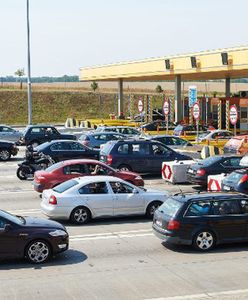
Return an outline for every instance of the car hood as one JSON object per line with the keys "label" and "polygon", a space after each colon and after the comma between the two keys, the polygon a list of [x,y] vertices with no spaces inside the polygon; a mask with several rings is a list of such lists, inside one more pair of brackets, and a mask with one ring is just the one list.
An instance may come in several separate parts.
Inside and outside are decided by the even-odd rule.
{"label": "car hood", "polygon": [[45,218],[27,217],[26,216],[24,217],[26,222],[25,225],[27,227],[40,227],[45,228],[58,229],[65,230],[65,227],[59,223],[55,221],[44,219]]}

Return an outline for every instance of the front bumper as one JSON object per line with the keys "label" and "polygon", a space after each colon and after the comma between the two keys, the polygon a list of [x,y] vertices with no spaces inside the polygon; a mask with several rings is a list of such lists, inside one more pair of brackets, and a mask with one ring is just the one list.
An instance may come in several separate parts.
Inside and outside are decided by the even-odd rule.
{"label": "front bumper", "polygon": [[66,236],[62,236],[54,237],[52,242],[53,246],[53,254],[57,254],[65,251],[69,248],[69,235],[67,234]]}

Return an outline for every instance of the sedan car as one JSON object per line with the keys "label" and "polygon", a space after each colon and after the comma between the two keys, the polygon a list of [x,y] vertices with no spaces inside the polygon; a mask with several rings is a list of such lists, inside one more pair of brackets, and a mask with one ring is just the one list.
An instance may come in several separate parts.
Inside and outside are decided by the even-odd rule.
{"label": "sedan car", "polygon": [[22,134],[20,131],[16,130],[13,128],[9,126],[5,125],[0,125],[0,140],[5,140],[14,142],[18,142]]}
{"label": "sedan car", "polygon": [[114,132],[122,134],[126,136],[138,136],[142,133],[140,131],[132,127],[126,126],[99,126],[96,130],[96,132]]}
{"label": "sedan car", "polygon": [[159,191],[147,190],[135,186],[119,178],[111,176],[87,176],[83,177],[75,178],[65,182],[52,189],[46,190],[42,193],[42,198],[41,207],[44,214],[51,218],[58,219],[65,219],[69,220],[73,223],[80,224],[85,224],[91,219],[99,217],[129,216],[132,215],[147,215],[148,217],[152,217],[155,210],[157,208],[167,199],[169,193]]}
{"label": "sedan car", "polygon": [[45,262],[51,257],[56,254],[68,250],[69,240],[68,234],[64,226],[56,222],[39,218],[15,216],[0,209],[0,258],[20,258],[25,257],[32,263],[36,264]]}
{"label": "sedan car", "polygon": [[49,189],[54,187],[58,185],[63,182],[76,177],[80,177],[90,175],[109,175],[117,177],[127,181],[137,186],[144,186],[144,182],[142,178],[139,174],[133,172],[127,171],[122,171],[116,170],[105,164],[96,160],[84,159],[79,159],[75,160],[68,160],[56,163],[45,170],[36,171],[34,177],[33,185],[35,190],[41,193],[45,189]]}
{"label": "sedan car", "polygon": [[225,191],[235,191],[240,192],[246,194],[248,194],[248,169],[246,168],[247,169],[237,170],[233,172],[228,176],[223,179],[222,184],[222,190]]}
{"label": "sedan car", "polygon": [[169,243],[190,245],[203,252],[213,249],[218,244],[234,242],[248,242],[248,236],[247,226],[248,220],[248,196],[237,193],[209,193],[188,194],[173,196],[169,198],[155,211],[153,221],[153,229],[156,236]]}
{"label": "sedan car", "polygon": [[227,130],[211,130],[213,131],[208,131],[199,135],[198,140],[199,143],[203,144],[207,144],[220,147],[224,147],[224,146],[228,140],[232,138],[234,135],[233,133]]}
{"label": "sedan car", "polygon": [[56,162],[69,159],[80,158],[98,158],[99,156],[99,150],[95,149],[92,149],[84,145],[77,141],[65,140],[55,140],[53,141],[44,143],[38,146],[34,149],[34,155],[41,153],[48,155]]}
{"label": "sedan car", "polygon": [[194,183],[199,184],[205,186],[207,185],[207,177],[210,175],[214,175],[224,173],[230,173],[235,170],[244,168],[244,166],[240,166],[240,161],[243,157],[236,155],[215,155],[217,156],[212,156],[205,159],[196,163],[191,165],[187,172],[188,178],[191,183]]}
{"label": "sedan car", "polygon": [[14,142],[5,141],[1,140],[0,143],[0,160],[5,161],[9,160],[11,157],[12,156],[16,156],[19,150]]}
{"label": "sedan car", "polygon": [[106,132],[98,133],[94,132],[90,132],[88,133],[83,134],[79,137],[78,141],[82,143],[82,144],[91,148],[100,148],[102,144],[103,145],[109,141],[114,140],[120,140],[125,138],[126,136],[122,134],[114,132]]}

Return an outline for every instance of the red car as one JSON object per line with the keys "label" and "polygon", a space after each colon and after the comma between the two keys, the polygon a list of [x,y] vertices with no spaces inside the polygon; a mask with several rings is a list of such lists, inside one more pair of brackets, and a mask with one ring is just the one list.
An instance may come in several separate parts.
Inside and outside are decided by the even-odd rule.
{"label": "red car", "polygon": [[74,160],[68,160],[59,162],[51,166],[45,170],[35,171],[33,185],[35,190],[41,193],[44,189],[48,189],[52,188],[57,185],[72,178],[93,175],[108,175],[115,176],[122,179],[127,181],[137,186],[144,186],[144,182],[142,178],[139,174],[129,171],[122,171],[116,170],[105,164],[96,160],[88,159],[78,159]]}

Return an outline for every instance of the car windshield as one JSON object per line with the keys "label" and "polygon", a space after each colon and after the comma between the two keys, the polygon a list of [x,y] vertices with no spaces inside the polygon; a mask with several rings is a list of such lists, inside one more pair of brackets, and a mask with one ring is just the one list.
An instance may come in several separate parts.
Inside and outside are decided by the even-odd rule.
{"label": "car windshield", "polygon": [[20,216],[16,216],[1,210],[0,211],[0,216],[16,224],[21,225],[25,224],[26,222],[24,218]]}
{"label": "car windshield", "polygon": [[172,198],[169,198],[160,206],[158,210],[171,217],[174,217],[183,204],[183,203],[178,201],[171,197]]}
{"label": "car windshield", "polygon": [[58,193],[62,193],[75,186],[79,184],[79,182],[75,180],[70,180],[66,181],[63,183],[59,185],[54,188],[53,187],[53,191],[57,192]]}
{"label": "car windshield", "polygon": [[45,171],[50,173],[51,172],[59,168],[63,165],[63,162],[60,162],[56,163],[47,168],[46,169]]}

